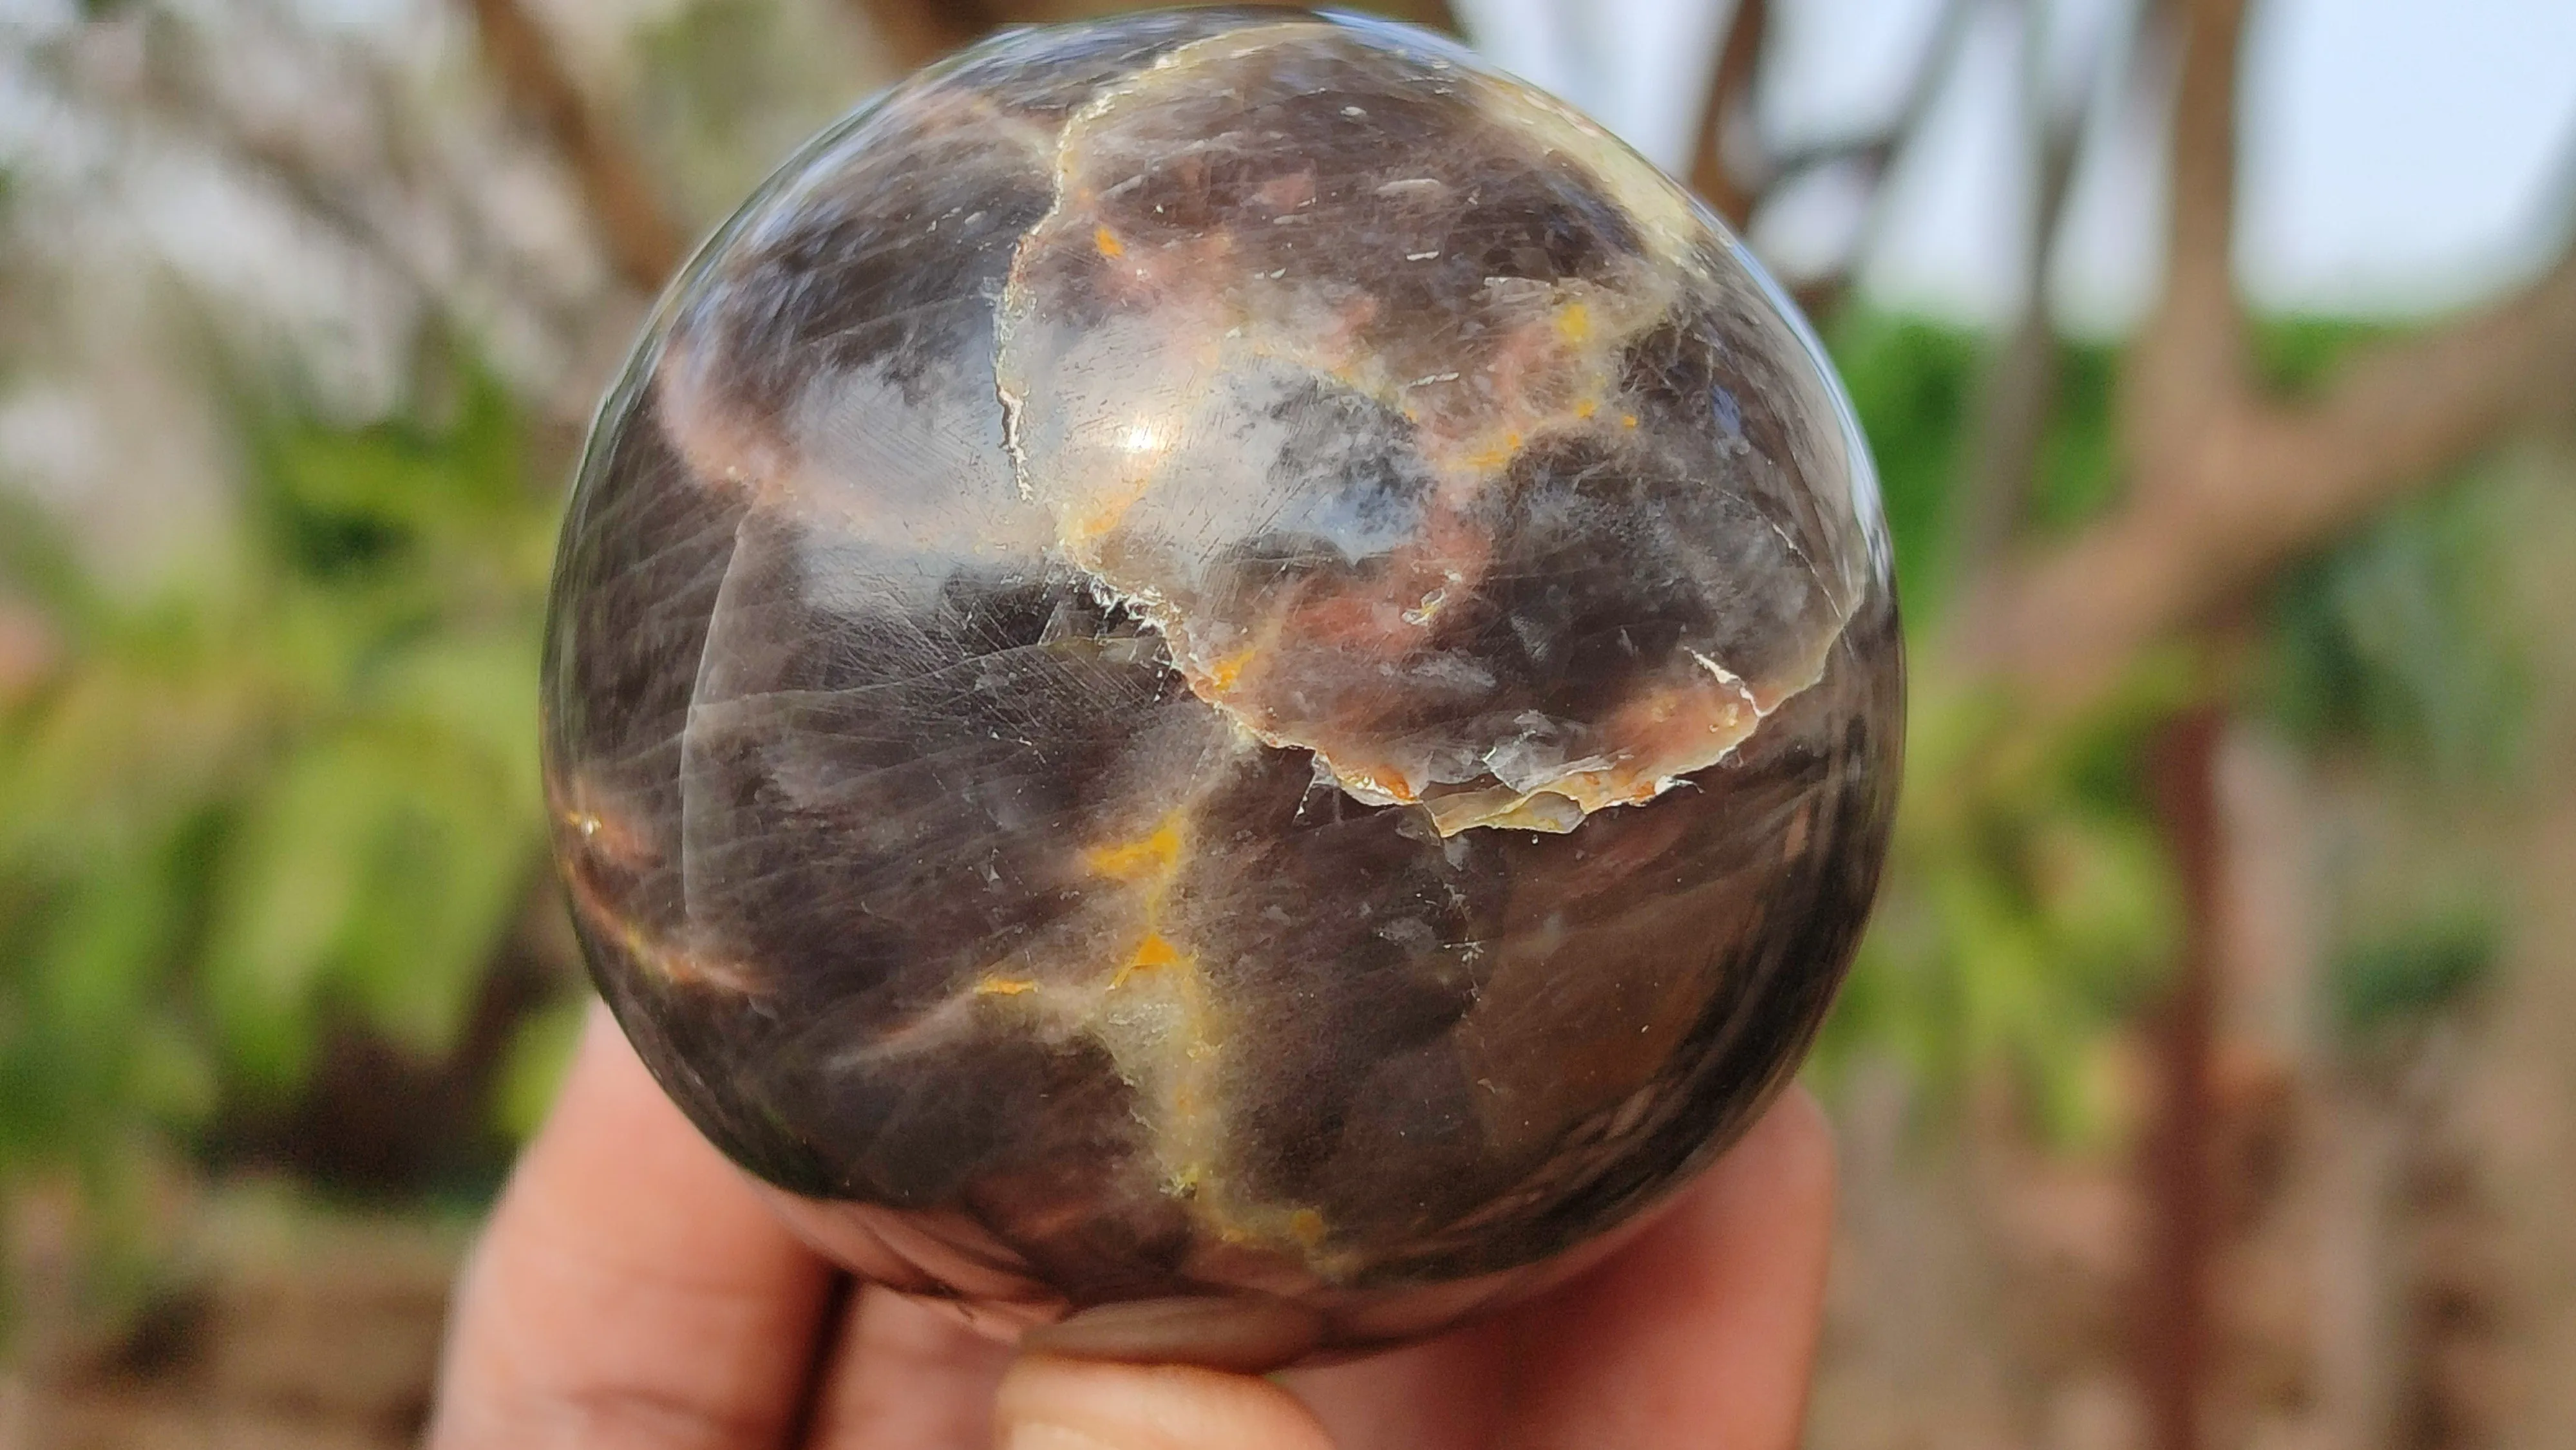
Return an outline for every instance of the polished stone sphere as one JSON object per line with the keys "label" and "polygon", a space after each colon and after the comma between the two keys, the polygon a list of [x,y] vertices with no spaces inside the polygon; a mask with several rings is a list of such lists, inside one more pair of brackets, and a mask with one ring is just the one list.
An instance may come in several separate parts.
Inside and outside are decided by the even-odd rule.
{"label": "polished stone sphere", "polygon": [[792,158],[701,252],[660,305],[599,419],[563,534],[544,667],[546,771],[562,873],[600,991],[670,1096],[817,1244],[861,1274],[1067,1351],[1264,1367],[1420,1336],[1571,1272],[1734,1139],[1794,1071],[1852,954],[1879,876],[1898,775],[1903,683],[1888,550],[1865,446],[1816,342],[1734,239],[1666,177],[1570,109],[1421,31],[1287,10],[1193,10],[1002,35],[893,88]]}

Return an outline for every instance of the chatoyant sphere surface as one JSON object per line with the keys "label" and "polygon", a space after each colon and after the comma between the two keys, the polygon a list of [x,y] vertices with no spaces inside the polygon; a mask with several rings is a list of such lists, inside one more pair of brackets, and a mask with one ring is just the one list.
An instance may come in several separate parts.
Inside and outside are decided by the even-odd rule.
{"label": "chatoyant sphere surface", "polygon": [[1853,951],[1882,860],[1900,757],[1902,677],[1888,554],[1867,455],[1819,349],[1736,243],[1669,180],[1575,113],[1420,31],[1292,11],[1181,11],[1001,36],[896,88],[795,156],[711,242],[662,303],[597,425],[561,546],[545,665],[546,760],[561,867],[598,984],[647,1064],[705,1135],[763,1181],[802,1231],[862,1274],[1068,1350],[1264,1366],[1422,1335],[1564,1274],[1739,1134],[1794,1069]]}

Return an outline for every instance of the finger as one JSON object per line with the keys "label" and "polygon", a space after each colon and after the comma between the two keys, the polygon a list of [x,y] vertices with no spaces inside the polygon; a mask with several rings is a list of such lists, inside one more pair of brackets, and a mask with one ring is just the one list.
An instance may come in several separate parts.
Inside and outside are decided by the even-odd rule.
{"label": "finger", "polygon": [[1616,1256],[1567,1284],[1501,1316],[1431,1343],[1347,1366],[1289,1377],[1344,1450],[1481,1446],[1560,1447],[1616,1446],[1626,1450],[1715,1445],[1741,1450],[1785,1450],[1797,1442],[1820,1324],[1831,1234],[1834,1172],[1829,1129],[1811,1096],[1793,1089],[1728,1153]]}
{"label": "finger", "polygon": [[1331,1442],[1313,1415],[1288,1392],[1262,1379],[1187,1366],[1137,1366],[1032,1355],[1017,1360],[1002,1381],[995,1410],[995,1444],[1005,1450],[1226,1450],[1331,1450]]}
{"label": "finger", "polygon": [[865,1287],[853,1296],[813,1405],[805,1450],[982,1450],[993,1443],[993,1402],[1011,1354],[1007,1348],[971,1330],[944,1311],[880,1287]]}
{"label": "finger", "polygon": [[1522,1339],[1517,1318],[1481,1322],[1426,1342],[1325,1369],[1289,1371],[1280,1381],[1314,1412],[1338,1450],[1489,1450],[1515,1417]]}
{"label": "finger", "polygon": [[775,1445],[791,1425],[809,1377],[815,1332],[832,1279],[823,1264],[789,1235],[736,1170],[700,1137],[656,1086],[603,1010],[594,1012],[558,1104],[519,1164],[461,1280],[429,1442],[433,1450],[589,1445],[689,1450]]}
{"label": "finger", "polygon": [[1736,1450],[1789,1450],[1798,1442],[1821,1322],[1832,1231],[1835,1169],[1828,1122],[1812,1097],[1793,1089],[1685,1200],[1629,1249],[1525,1317],[1531,1354],[1519,1418],[1504,1443],[1531,1446],[1670,1447],[1720,1445]]}

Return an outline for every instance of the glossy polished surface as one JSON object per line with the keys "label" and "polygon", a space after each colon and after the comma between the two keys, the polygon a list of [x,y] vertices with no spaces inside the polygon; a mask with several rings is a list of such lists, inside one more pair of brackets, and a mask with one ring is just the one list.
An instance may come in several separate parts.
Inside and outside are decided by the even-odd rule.
{"label": "glossy polished surface", "polygon": [[1003,36],[894,90],[789,162],[675,285],[601,416],[567,525],[548,636],[546,749],[561,865],[600,988],[673,1098],[819,1242],[859,1271],[1074,1349],[1262,1366],[1421,1334],[1566,1271],[1740,1132],[1795,1067],[1847,963],[1873,893],[1895,793],[1903,690],[1888,561],[1868,460],[1818,350],[1732,240],[1659,173],[1563,107],[1418,31],[1283,11],[1193,11]]}

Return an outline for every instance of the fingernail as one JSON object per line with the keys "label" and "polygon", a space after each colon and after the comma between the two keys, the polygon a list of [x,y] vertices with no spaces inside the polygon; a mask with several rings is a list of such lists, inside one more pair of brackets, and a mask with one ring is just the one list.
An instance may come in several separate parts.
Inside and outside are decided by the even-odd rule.
{"label": "fingernail", "polygon": [[1257,1378],[1194,1367],[1125,1365],[1028,1353],[1007,1373],[996,1400],[997,1443],[1007,1450],[1295,1450],[1330,1450],[1321,1427],[1301,1404],[1279,1387]]}
{"label": "fingernail", "polygon": [[1022,1422],[1006,1428],[1003,1450],[1129,1450],[1083,1431],[1065,1426],[1039,1422]]}

